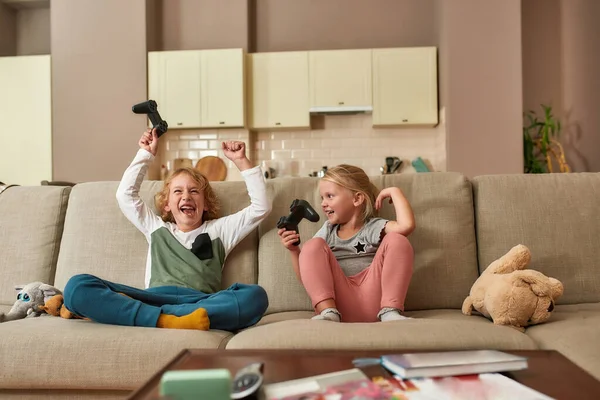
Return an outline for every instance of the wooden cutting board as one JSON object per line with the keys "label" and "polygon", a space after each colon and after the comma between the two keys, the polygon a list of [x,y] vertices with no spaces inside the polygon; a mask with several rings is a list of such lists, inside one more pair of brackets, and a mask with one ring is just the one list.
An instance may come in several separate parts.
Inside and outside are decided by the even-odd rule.
{"label": "wooden cutting board", "polygon": [[209,181],[225,181],[227,174],[227,168],[225,162],[221,158],[214,156],[205,156],[198,161],[195,167],[198,171],[202,173]]}
{"label": "wooden cutting board", "polygon": [[176,170],[180,168],[193,168],[193,163],[191,159],[187,158],[178,158],[174,160],[174,165],[173,170]]}

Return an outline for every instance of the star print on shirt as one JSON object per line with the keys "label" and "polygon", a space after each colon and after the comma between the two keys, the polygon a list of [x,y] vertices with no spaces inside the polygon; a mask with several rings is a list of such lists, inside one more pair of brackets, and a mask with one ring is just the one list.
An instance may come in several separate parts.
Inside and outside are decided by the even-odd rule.
{"label": "star print on shirt", "polygon": [[362,252],[366,252],[365,249],[365,245],[367,244],[364,244],[359,241],[358,241],[356,245],[353,247],[356,249],[356,253],[359,254]]}

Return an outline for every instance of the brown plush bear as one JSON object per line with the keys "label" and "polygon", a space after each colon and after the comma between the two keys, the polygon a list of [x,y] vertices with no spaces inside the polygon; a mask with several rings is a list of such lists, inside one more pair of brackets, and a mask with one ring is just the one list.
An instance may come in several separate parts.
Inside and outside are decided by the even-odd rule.
{"label": "brown plush bear", "polygon": [[531,256],[529,249],[523,245],[517,245],[499,259],[492,262],[471,287],[470,295],[463,301],[462,312],[466,315],[471,315],[473,309],[493,320],[494,324],[510,326],[523,332],[527,326],[544,322],[549,319],[554,308],[556,299],[563,294],[563,284],[556,279],[548,277],[538,271],[525,269],[530,262]]}
{"label": "brown plush bear", "polygon": [[38,308],[43,311],[50,315],[55,316],[59,316],[66,319],[70,319],[74,318],[81,319],[85,319],[76,315],[67,309],[64,305],[64,298],[62,294],[58,294],[48,299],[43,306],[39,306]]}

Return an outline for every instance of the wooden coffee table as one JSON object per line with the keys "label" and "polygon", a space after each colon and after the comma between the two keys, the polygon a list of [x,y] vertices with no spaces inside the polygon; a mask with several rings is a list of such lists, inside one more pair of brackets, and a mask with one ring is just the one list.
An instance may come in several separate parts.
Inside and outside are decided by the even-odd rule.
{"label": "wooden coffee table", "polygon": [[[230,370],[232,376],[241,368],[253,362],[264,362],[264,375],[265,383],[273,383],[306,377],[353,368],[352,359],[359,357],[378,357],[383,354],[390,354],[391,350],[369,351],[274,350],[184,350],[156,374],[142,387],[130,395],[129,399],[134,400],[150,399],[159,400],[159,384],[163,373],[170,370],[179,370],[225,368]],[[558,352],[547,350],[532,350],[530,351],[506,351],[513,354],[528,357],[529,369],[508,373],[504,374],[520,383],[556,399],[597,399],[600,392],[600,382]],[[368,376],[385,375],[380,365],[361,368]],[[415,351],[399,351],[392,351],[398,353]]]}

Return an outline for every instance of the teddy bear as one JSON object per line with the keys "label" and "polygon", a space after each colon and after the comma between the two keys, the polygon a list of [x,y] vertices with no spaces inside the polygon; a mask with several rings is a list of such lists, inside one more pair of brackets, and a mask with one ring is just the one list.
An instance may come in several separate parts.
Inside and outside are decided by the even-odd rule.
{"label": "teddy bear", "polygon": [[521,244],[515,246],[500,258],[491,263],[475,282],[472,287],[462,306],[462,313],[470,316],[473,310],[492,320],[494,324],[508,326],[524,332],[526,327],[535,324],[543,323],[549,319],[554,309],[556,300],[563,294],[563,284],[558,280],[547,276],[538,271],[526,269],[531,259],[530,250],[525,246]]}
{"label": "teddy bear", "polygon": [[59,317],[66,319],[88,319],[80,317],[68,310],[64,304],[64,297],[62,294],[58,294],[48,299],[43,306],[39,306],[39,309],[45,312],[50,315]]}

